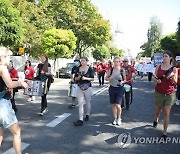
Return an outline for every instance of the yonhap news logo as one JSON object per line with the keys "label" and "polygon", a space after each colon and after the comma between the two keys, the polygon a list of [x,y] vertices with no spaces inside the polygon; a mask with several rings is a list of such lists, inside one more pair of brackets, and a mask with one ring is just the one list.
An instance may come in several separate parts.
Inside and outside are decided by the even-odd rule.
{"label": "yonhap news logo", "polygon": [[119,144],[120,148],[128,148],[126,147],[130,146],[131,143],[138,144],[160,144],[165,143],[180,144],[180,137],[168,137],[165,139],[161,137],[132,137],[132,135],[128,132],[124,133],[123,133],[119,135],[117,139],[117,143]]}

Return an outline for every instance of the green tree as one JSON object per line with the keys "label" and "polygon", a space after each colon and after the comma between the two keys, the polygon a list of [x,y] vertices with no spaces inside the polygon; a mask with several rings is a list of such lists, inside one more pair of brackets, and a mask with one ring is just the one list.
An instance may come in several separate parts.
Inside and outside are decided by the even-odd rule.
{"label": "green tree", "polygon": [[89,0],[54,0],[48,1],[42,0],[39,4],[46,10],[46,14],[48,14],[52,15],[55,22],[57,28],[69,29],[73,29],[72,30],[77,38],[77,47],[74,54],[76,54],[76,53],[81,57],[84,51],[85,51],[89,48],[95,47],[99,45],[99,46],[104,44],[111,39],[110,30],[110,24],[105,20],[102,17],[98,12],[96,8],[91,4]]}
{"label": "green tree", "polygon": [[110,49],[111,58],[111,60],[113,56],[117,56],[122,57],[124,55],[124,51],[125,50],[121,49],[120,50],[115,47],[110,47],[109,51]]}
{"label": "green tree", "polygon": [[174,33],[172,34],[170,34],[162,38],[160,42],[162,50],[163,49],[164,50],[168,50],[172,52],[175,56],[178,55],[178,46],[176,38],[176,34]]}
{"label": "green tree", "polygon": [[13,47],[19,44],[21,41],[23,37],[23,23],[18,10],[14,8],[13,7],[11,2],[6,0],[1,0],[0,3],[0,44],[4,45],[5,46]]}
{"label": "green tree", "polygon": [[92,53],[93,57],[97,62],[97,60],[108,59],[110,57],[110,53],[107,48],[108,47],[100,46],[96,48],[95,48]]}
{"label": "green tree", "polygon": [[178,23],[177,27],[178,26],[176,34],[177,38],[178,51],[178,55],[180,55],[180,18]]}
{"label": "green tree", "polygon": [[25,51],[26,51],[26,53],[34,57],[36,57],[42,52],[40,46],[41,48],[41,38],[45,30],[47,30],[53,27],[55,25],[51,16],[48,16],[44,13],[43,8],[39,7],[36,3],[28,2],[25,0],[12,0],[13,2],[14,7],[15,7],[19,10],[24,23],[24,34],[25,36],[20,45],[21,46],[25,46],[27,47]]}
{"label": "green tree", "polygon": [[152,57],[155,52],[159,51],[160,47],[160,40],[162,33],[162,25],[157,17],[156,18],[155,16],[151,18],[150,23],[150,28],[148,29],[147,36],[148,41],[144,43],[141,47],[141,49],[144,49],[145,50],[144,53],[145,51],[144,55]]}
{"label": "green tree", "polygon": [[43,50],[49,57],[50,58],[54,59],[62,57],[68,58],[71,57],[72,54],[74,49],[76,48],[76,41],[77,39],[74,34],[71,30],[55,29],[51,29],[44,32],[44,36],[42,38],[42,48]]}

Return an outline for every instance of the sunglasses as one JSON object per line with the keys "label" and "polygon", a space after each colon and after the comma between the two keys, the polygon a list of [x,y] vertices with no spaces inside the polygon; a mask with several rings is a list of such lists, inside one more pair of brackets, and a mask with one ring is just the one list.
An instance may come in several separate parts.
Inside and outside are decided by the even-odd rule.
{"label": "sunglasses", "polygon": [[125,62],[129,62],[127,61],[122,61]]}

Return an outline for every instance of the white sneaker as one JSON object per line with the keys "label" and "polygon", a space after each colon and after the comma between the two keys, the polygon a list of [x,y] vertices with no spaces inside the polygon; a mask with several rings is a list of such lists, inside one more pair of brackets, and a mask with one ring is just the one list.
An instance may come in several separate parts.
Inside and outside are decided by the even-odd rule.
{"label": "white sneaker", "polygon": [[180,104],[180,100],[176,100],[175,104],[176,102],[176,106],[177,104],[179,107]]}
{"label": "white sneaker", "polygon": [[31,98],[27,98],[29,99],[26,101],[30,102],[31,100]]}
{"label": "white sneaker", "polygon": [[117,123],[117,119],[114,119],[113,123],[112,121],[112,125],[116,125]]}
{"label": "white sneaker", "polygon": [[122,122],[122,119],[120,118],[118,118],[116,122],[117,125],[120,126]]}
{"label": "white sneaker", "polygon": [[34,101],[35,100],[35,96],[32,96],[31,99],[31,101]]}

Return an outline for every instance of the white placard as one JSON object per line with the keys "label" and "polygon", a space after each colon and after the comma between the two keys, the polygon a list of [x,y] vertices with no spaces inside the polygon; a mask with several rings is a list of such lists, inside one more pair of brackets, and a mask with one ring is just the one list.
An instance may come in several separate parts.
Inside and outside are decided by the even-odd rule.
{"label": "white placard", "polygon": [[176,61],[180,61],[180,56],[176,56]]}
{"label": "white placard", "polygon": [[44,94],[45,86],[45,82],[44,82],[37,80],[28,80],[27,83],[29,86],[29,88],[27,88],[24,90],[24,94],[26,95],[37,96],[42,96]]}

